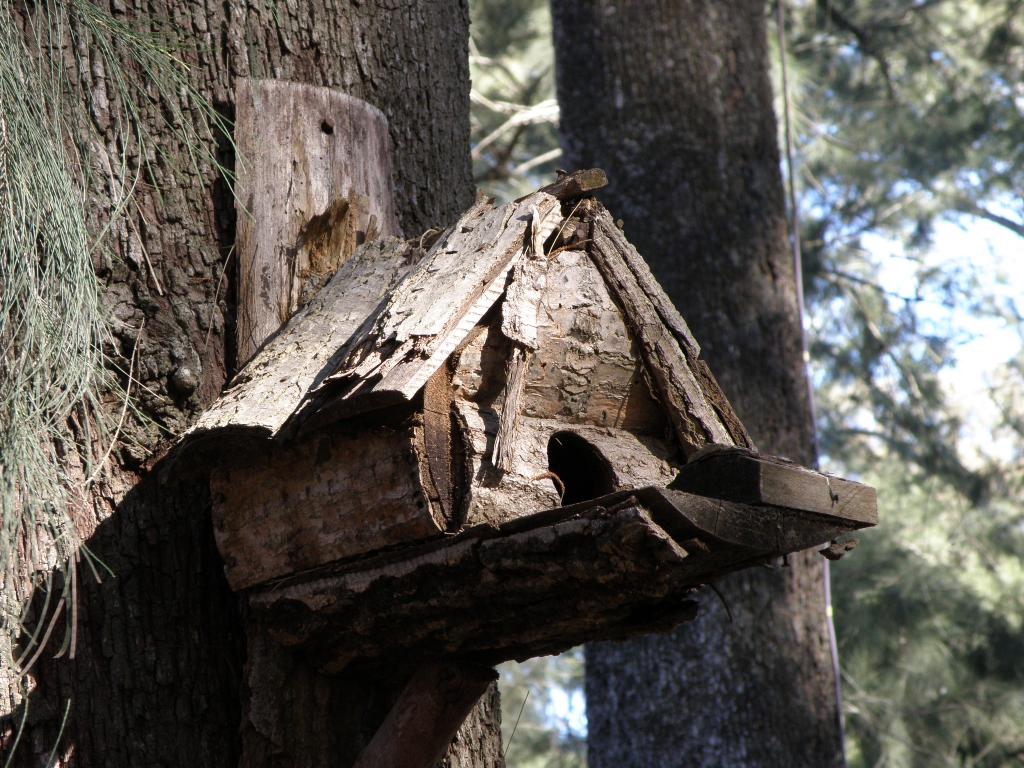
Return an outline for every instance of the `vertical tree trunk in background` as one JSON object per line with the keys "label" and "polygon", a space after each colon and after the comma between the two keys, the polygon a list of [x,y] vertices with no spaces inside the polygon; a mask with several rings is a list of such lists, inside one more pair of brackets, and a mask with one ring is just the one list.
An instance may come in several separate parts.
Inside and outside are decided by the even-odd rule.
{"label": "vertical tree trunk in background", "polygon": [[[244,644],[235,596],[228,590],[210,531],[208,486],[203,476],[182,478],[182,465],[156,461],[159,451],[217,396],[232,368],[230,277],[221,277],[235,234],[234,207],[230,192],[208,165],[193,166],[184,148],[168,140],[165,106],[140,97],[140,114],[160,148],[146,150],[153,163],[136,196],[138,208],[116,224],[111,241],[114,258],[96,257],[108,304],[117,319],[118,364],[125,369],[138,336],[135,394],[147,423],[129,427],[134,441],[113,456],[114,469],[99,483],[92,508],[78,515],[77,526],[88,546],[116,574],[97,585],[84,567],[80,570],[77,657],[53,660],[60,637],[32,671],[33,691],[13,713],[0,712],[0,741],[26,719],[14,766],[45,764],[52,748],[57,766],[233,766],[239,759]],[[226,118],[232,118],[236,77],[270,77],[338,88],[380,108],[388,118],[395,159],[396,199],[401,228],[411,234],[449,221],[474,199],[468,148],[468,13],[465,0],[369,0],[356,4],[330,0],[197,2],[190,0],[98,0],[119,19],[144,30],[154,22],[177,39],[194,85]],[[111,117],[123,109],[95,50],[76,51],[84,67],[76,74],[88,99],[92,122],[82,140],[97,152],[94,168],[117,167],[122,149]],[[450,763],[455,766],[499,764],[491,697],[485,696]],[[100,175],[92,191],[97,220],[102,223],[115,207],[109,181]],[[17,21],[46,25],[45,4],[13,3]],[[235,163],[229,143],[221,140],[218,157],[226,166]],[[139,168],[139,152],[129,149],[128,163]],[[115,422],[121,403],[108,403]]]}
{"label": "vertical tree trunk in background", "polygon": [[[711,367],[760,449],[812,465],[814,457],[792,259],[787,247],[776,126],[772,108],[763,0],[552,0],[557,80],[566,168],[599,166],[607,170],[611,186],[601,195],[687,319]],[[792,557],[788,568],[737,573],[719,584],[734,621],[712,592],[703,592],[699,619],[668,635],[588,647],[586,676],[590,766],[827,767],[843,764],[834,681],[828,641],[821,558],[814,552]]]}

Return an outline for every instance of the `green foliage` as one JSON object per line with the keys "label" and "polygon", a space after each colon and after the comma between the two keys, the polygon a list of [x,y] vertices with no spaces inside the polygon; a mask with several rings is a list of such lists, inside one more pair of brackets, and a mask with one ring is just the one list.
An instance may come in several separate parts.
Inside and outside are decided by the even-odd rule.
{"label": "green foliage", "polygon": [[[27,25],[19,27],[9,0],[0,0],[0,286],[0,597],[0,656],[8,656],[14,636],[24,629],[27,639],[18,659],[0,658],[0,667],[17,670],[35,658],[73,592],[74,572],[55,596],[50,570],[76,562],[81,551],[70,515],[73,506],[87,504],[87,487],[99,476],[123,425],[111,423],[99,399],[122,401],[122,422],[129,409],[134,359],[120,364],[110,353],[110,320],[92,261],[105,246],[104,235],[130,206],[136,185],[163,152],[145,128],[142,111],[152,104],[191,163],[213,165],[213,131],[225,129],[219,118],[189,84],[186,69],[167,42],[151,31],[139,32],[87,0],[48,0],[19,9]],[[20,611],[29,587],[43,586],[47,608],[31,627],[23,627]],[[108,145],[94,153],[95,122],[109,121]],[[82,72],[103,73],[96,90],[87,90]],[[69,619],[64,643],[74,645],[73,608],[62,613]],[[94,196],[109,199],[110,208],[97,213]],[[128,381],[124,388],[108,373],[119,368]]]}
{"label": "green foliage", "polygon": [[[86,194],[76,167],[77,160],[66,148],[66,132],[59,74],[39,69],[9,21],[0,25],[0,285],[0,343],[3,349],[0,368],[0,568],[5,601],[0,627],[7,638],[19,628],[18,606],[24,595],[19,589],[30,570],[66,561],[78,544],[67,510],[66,420],[76,406],[94,396],[102,372],[101,347],[106,329],[91,258],[85,211]],[[51,42],[52,31],[36,30],[38,45]],[[10,8],[2,6],[0,16],[7,18]]]}
{"label": "green foliage", "polygon": [[821,199],[828,207],[834,233],[889,229],[915,242],[927,237],[935,217],[957,212],[987,216],[995,206],[1003,207],[1015,232],[1024,233],[1024,207],[1018,195],[1024,181],[1024,123],[1020,118],[1024,72],[1024,24],[1018,0],[870,0],[808,0],[796,4],[791,50],[803,75],[796,98],[805,109],[803,156],[820,184]]}
{"label": "green foliage", "polygon": [[1024,534],[1017,506],[1002,501],[981,507],[969,503],[943,479],[910,480],[901,463],[891,462],[865,477],[883,490],[884,529],[864,535],[863,545],[833,568],[837,627],[843,669],[850,766],[974,766],[994,768],[1018,763],[1024,756],[1024,602]]}
{"label": "green foliage", "polygon": [[[812,357],[823,362],[819,383],[843,394],[829,398],[822,434],[827,453],[840,453],[872,441],[904,459],[911,471],[946,477],[971,500],[981,502],[1004,491],[998,457],[971,464],[957,443],[964,423],[941,380],[956,365],[958,348],[971,339],[963,331],[963,318],[984,316],[1019,329],[1023,320],[1014,298],[992,290],[999,277],[976,267],[973,253],[936,248],[935,233],[954,223],[976,227],[979,220],[1002,228],[1006,237],[1024,235],[1024,205],[1014,191],[1024,188],[1024,123],[1022,119],[1024,54],[1018,39],[1024,30],[1016,1],[951,0],[854,3],[850,0],[809,0],[792,4],[788,34],[796,118],[797,153],[801,166],[805,291],[814,310]],[[898,286],[890,265],[897,257],[907,260]]]}
{"label": "green foliage", "polygon": [[511,662],[501,666],[502,736],[508,765],[520,768],[581,768],[585,766],[586,732],[564,712],[566,704],[582,703],[583,669],[583,649],[578,647],[561,655],[536,658],[518,664]]}

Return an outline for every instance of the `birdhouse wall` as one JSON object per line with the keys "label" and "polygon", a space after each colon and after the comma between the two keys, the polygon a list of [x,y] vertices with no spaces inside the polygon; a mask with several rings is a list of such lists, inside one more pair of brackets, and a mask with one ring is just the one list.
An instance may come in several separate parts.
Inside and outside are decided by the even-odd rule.
{"label": "birdhouse wall", "polygon": [[231,588],[237,590],[393,545],[428,538],[446,530],[449,521],[440,516],[438,505],[428,503],[421,479],[414,420],[404,424],[357,429],[343,426],[299,440],[282,450],[240,457],[213,470],[211,477],[214,531]]}
{"label": "birdhouse wall", "polygon": [[470,476],[466,515],[467,524],[497,524],[561,504],[559,481],[549,464],[549,442],[566,431],[587,441],[571,448],[592,453],[605,470],[593,482],[593,496],[630,486],[669,483],[682,459],[672,439],[670,422],[662,406],[654,400],[634,341],[598,270],[584,251],[559,251],[548,261],[537,317],[537,350],[529,355],[509,470],[499,473],[493,462],[494,446],[505,408],[509,365],[514,343],[502,334],[498,317],[487,317],[458,355],[452,378],[454,404],[464,436]]}

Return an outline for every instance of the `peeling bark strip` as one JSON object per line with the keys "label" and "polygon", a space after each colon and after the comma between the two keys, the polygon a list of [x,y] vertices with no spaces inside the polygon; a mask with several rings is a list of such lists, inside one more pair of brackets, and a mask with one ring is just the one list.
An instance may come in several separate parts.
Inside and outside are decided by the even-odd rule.
{"label": "peeling bark strip", "polygon": [[235,141],[239,153],[236,198],[239,209],[236,242],[239,261],[239,314],[237,332],[239,361],[247,361],[264,340],[292,316],[309,290],[308,281],[318,282],[334,273],[354,249],[356,242],[379,234],[400,235],[392,193],[392,171],[387,118],[373,106],[338,91],[292,82],[239,78],[236,87]]}
{"label": "peeling bark strip", "polygon": [[685,322],[651,274],[647,265],[618,229],[607,211],[600,209],[593,220],[592,242],[588,252],[623,310],[640,346],[641,352],[658,392],[670,412],[677,437],[688,456],[708,443],[754,447],[725,397],[698,356],[700,351]]}
{"label": "peeling bark strip", "polygon": [[340,370],[328,378],[316,398],[320,403],[329,397],[334,401],[330,406],[335,418],[410,400],[467,336],[505,290],[509,273],[528,243],[532,211],[535,207],[542,223],[558,217],[558,200],[539,191],[519,202],[493,209],[488,202],[480,202],[462,217],[457,225],[440,238],[417,268],[396,290],[370,327],[353,340],[353,352]]}
{"label": "peeling bark strip", "polygon": [[283,329],[265,344],[256,357],[236,377],[229,388],[184,436],[184,443],[196,438],[224,433],[266,439],[275,437],[296,410],[311,387],[348,352],[345,343],[362,325],[399,281],[407,274],[419,255],[415,247],[392,237],[360,247],[310,303],[296,314]]}
{"label": "peeling bark strip", "polygon": [[747,505],[653,487],[620,492],[569,507],[559,507],[494,528],[481,526],[452,538],[411,547],[313,573],[252,592],[250,604],[258,619],[286,646],[302,645],[304,656],[336,673],[355,660],[394,657],[413,663],[418,659],[456,655],[485,664],[558,652],[586,640],[623,638],[638,633],[667,629],[694,615],[689,593],[715,577],[779,555],[807,548],[869,524],[837,515],[823,515],[785,508]]}
{"label": "peeling bark strip", "polygon": [[502,408],[497,432],[495,436],[491,464],[504,473],[512,470],[517,433],[523,408],[523,396],[525,388],[527,370],[533,355],[532,351],[517,344],[512,344],[509,358],[505,369],[506,383]]}
{"label": "peeling bark strip", "polygon": [[[546,285],[547,261],[543,253],[543,244],[548,234],[537,211],[535,207],[531,211],[529,253],[515,265],[501,308],[501,333],[512,342],[505,368],[505,383],[502,408],[492,456],[492,465],[506,473],[512,469],[516,435],[522,413],[527,371],[538,348],[538,315]],[[552,230],[558,217],[549,217]]]}

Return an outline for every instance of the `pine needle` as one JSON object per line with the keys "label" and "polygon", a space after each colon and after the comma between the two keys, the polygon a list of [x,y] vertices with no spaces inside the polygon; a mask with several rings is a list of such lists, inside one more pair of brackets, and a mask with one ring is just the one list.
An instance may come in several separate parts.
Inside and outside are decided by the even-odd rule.
{"label": "pine needle", "polygon": [[[131,373],[139,353],[139,337],[132,351],[125,389],[114,378],[119,366],[103,350],[112,347],[112,318],[93,266],[93,255],[110,247],[107,234],[135,226],[128,214],[141,216],[133,199],[143,180],[165,174],[218,172],[230,181],[230,174],[216,160],[217,135],[231,137],[226,122],[191,84],[188,70],[169,37],[161,38],[152,17],[139,30],[88,0],[45,0],[17,8],[24,25],[16,24],[12,0],[0,0],[0,669],[12,672],[5,681],[13,687],[42,651],[62,614],[70,624],[64,636],[71,655],[77,644],[77,557],[83,550],[70,515],[72,500],[83,499],[121,438],[132,439],[125,421],[145,418],[131,400],[132,389],[146,389]],[[82,73],[101,73],[109,108],[109,152],[91,153],[95,100]],[[33,592],[52,582],[53,571],[62,572],[65,590],[57,601],[46,600],[32,627],[24,627],[25,607]],[[124,399],[115,429],[100,404],[111,395]],[[112,210],[97,221],[90,201],[97,193],[109,196]],[[185,169],[160,149],[167,137],[186,156]],[[19,634],[28,644],[18,665],[12,654]],[[148,253],[142,252],[158,293],[162,290]],[[63,457],[77,455],[82,469],[73,471]],[[95,574],[94,557],[85,551],[87,564]],[[22,693],[12,687],[9,693],[18,701]]]}

